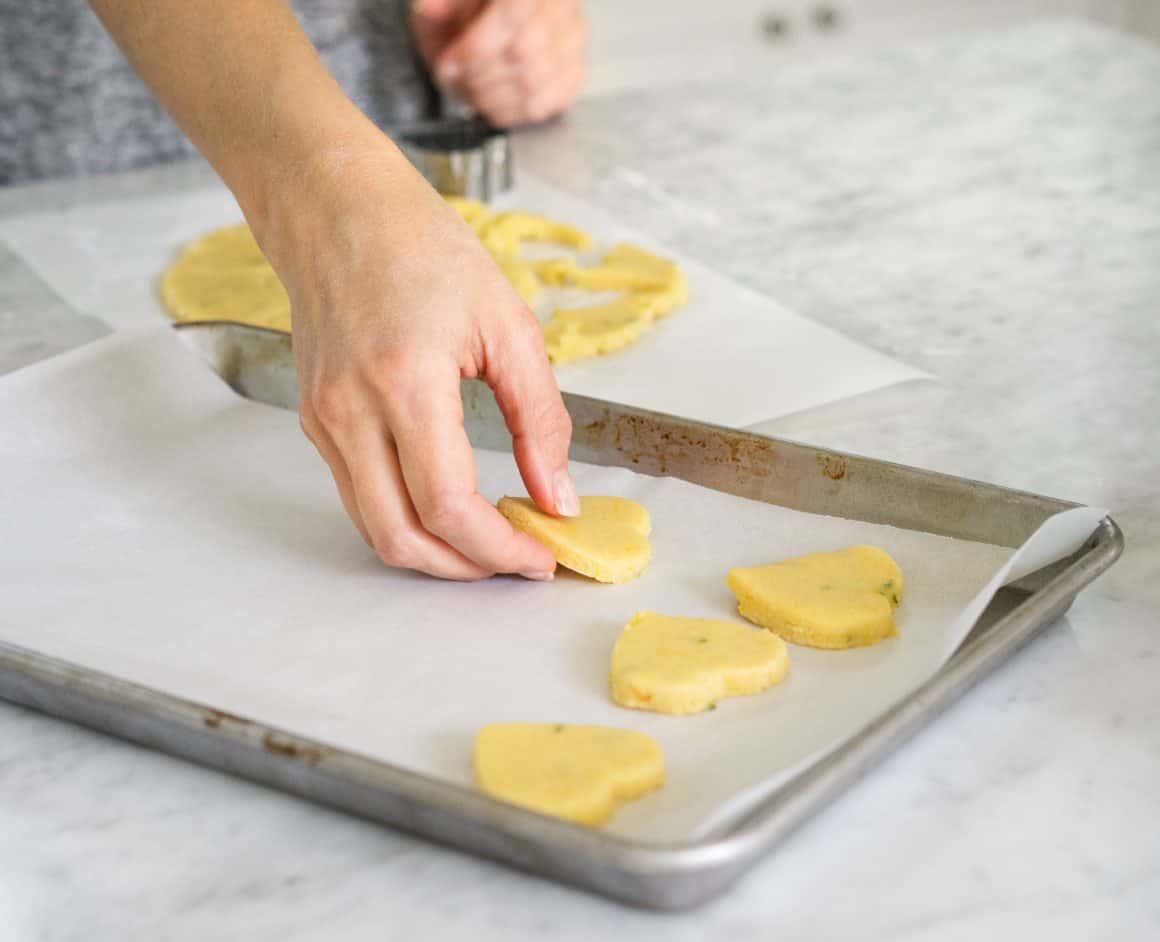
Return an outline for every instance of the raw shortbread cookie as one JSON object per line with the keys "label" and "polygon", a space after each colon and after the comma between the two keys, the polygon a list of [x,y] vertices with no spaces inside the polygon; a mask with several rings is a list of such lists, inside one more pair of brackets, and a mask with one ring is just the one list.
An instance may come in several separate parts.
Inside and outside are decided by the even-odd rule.
{"label": "raw shortbread cookie", "polygon": [[645,508],[633,501],[617,497],[589,496],[580,498],[581,515],[570,518],[557,518],[541,511],[528,498],[502,497],[496,506],[515,528],[531,535],[550,549],[559,563],[569,569],[604,583],[621,583],[637,578],[647,565],[651,552],[648,536],[651,530],[650,518]]}
{"label": "raw shortbread cookie", "polygon": [[901,602],[903,586],[901,569],[885,551],[871,546],[853,546],[839,551],[815,553],[768,565],[732,569],[727,576],[728,586],[737,598],[739,611],[744,617],[794,643],[820,648],[838,649],[872,644],[896,634],[892,609]]}
{"label": "raw shortbread cookie", "polygon": [[790,663],[784,640],[770,633],[730,621],[664,615],[646,610],[633,616],[620,634],[614,646],[609,677],[613,700],[622,706],[670,714],[691,714],[713,708],[721,697],[756,693],[782,681]]}
{"label": "raw shortbread cookie", "polygon": [[160,285],[161,298],[170,316],[178,322],[217,320],[228,320],[286,331],[290,330],[290,302],[285,290],[262,254],[247,226],[243,224],[213,231],[189,244],[178,258],[163,274]]}
{"label": "raw shortbread cookie", "polygon": [[476,737],[474,755],[475,781],[482,790],[493,797],[546,814],[589,825],[605,823],[618,804],[641,796],[662,786],[664,779],[663,753],[656,741],[643,733],[604,726],[533,723],[498,723],[481,728]]}

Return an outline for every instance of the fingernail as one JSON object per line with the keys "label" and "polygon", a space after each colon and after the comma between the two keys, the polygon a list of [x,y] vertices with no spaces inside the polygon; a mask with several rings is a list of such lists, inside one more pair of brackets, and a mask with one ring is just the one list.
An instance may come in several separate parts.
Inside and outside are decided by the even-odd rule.
{"label": "fingernail", "polygon": [[558,514],[567,517],[574,517],[580,515],[580,504],[575,487],[569,472],[565,467],[555,473],[554,480],[554,487],[555,507]]}
{"label": "fingernail", "polygon": [[548,571],[544,572],[525,572],[520,574],[523,578],[534,581],[546,582],[554,580],[554,572]]}
{"label": "fingernail", "polygon": [[461,67],[459,63],[455,61],[449,61],[439,66],[438,71],[438,76],[441,83],[448,84],[453,82],[458,79],[461,73]]}

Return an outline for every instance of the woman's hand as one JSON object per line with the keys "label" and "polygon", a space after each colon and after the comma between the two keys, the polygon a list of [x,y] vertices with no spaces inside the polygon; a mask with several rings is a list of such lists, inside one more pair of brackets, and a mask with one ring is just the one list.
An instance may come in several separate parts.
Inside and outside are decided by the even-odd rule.
{"label": "woman's hand", "polygon": [[490,384],[512,433],[515,457],[530,495],[542,509],[566,516],[580,512],[567,466],[571,424],[546,357],[538,322],[458,215],[422,179],[386,139],[371,154],[340,155],[291,194],[258,237],[291,296],[302,427],[330,467],[346,510],[363,536],[386,563],[453,579],[477,579],[502,571],[550,579],[556,562],[545,546],[514,529],[477,490],[473,454],[463,427],[459,379],[480,376]]}
{"label": "woman's hand", "polygon": [[579,0],[413,0],[412,29],[418,49],[439,82],[448,91],[500,127],[541,121],[565,111],[574,101],[588,77],[588,26]]}

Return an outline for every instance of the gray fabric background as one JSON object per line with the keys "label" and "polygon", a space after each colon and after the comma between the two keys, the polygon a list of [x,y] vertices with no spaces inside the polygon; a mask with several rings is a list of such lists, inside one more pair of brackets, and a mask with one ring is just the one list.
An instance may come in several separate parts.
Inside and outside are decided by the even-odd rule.
{"label": "gray fabric background", "polygon": [[[0,184],[40,178],[109,172],[190,156],[195,150],[133,72],[84,0],[0,0]],[[405,21],[406,0],[293,0],[293,8],[330,69],[354,101],[378,124],[407,121],[428,112],[434,100],[428,79],[414,58]]]}

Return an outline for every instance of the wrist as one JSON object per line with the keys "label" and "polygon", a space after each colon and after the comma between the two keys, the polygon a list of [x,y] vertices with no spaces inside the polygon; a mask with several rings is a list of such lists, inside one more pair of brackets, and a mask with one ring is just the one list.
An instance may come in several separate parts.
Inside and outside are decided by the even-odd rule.
{"label": "wrist", "polygon": [[360,115],[357,124],[323,133],[313,131],[310,143],[302,147],[293,159],[260,169],[246,187],[247,199],[238,198],[254,235],[277,271],[292,251],[314,244],[314,255],[340,248],[350,237],[349,229],[370,205],[391,211],[393,219],[402,206],[405,187],[414,185],[417,174],[403,153],[379,129]]}

